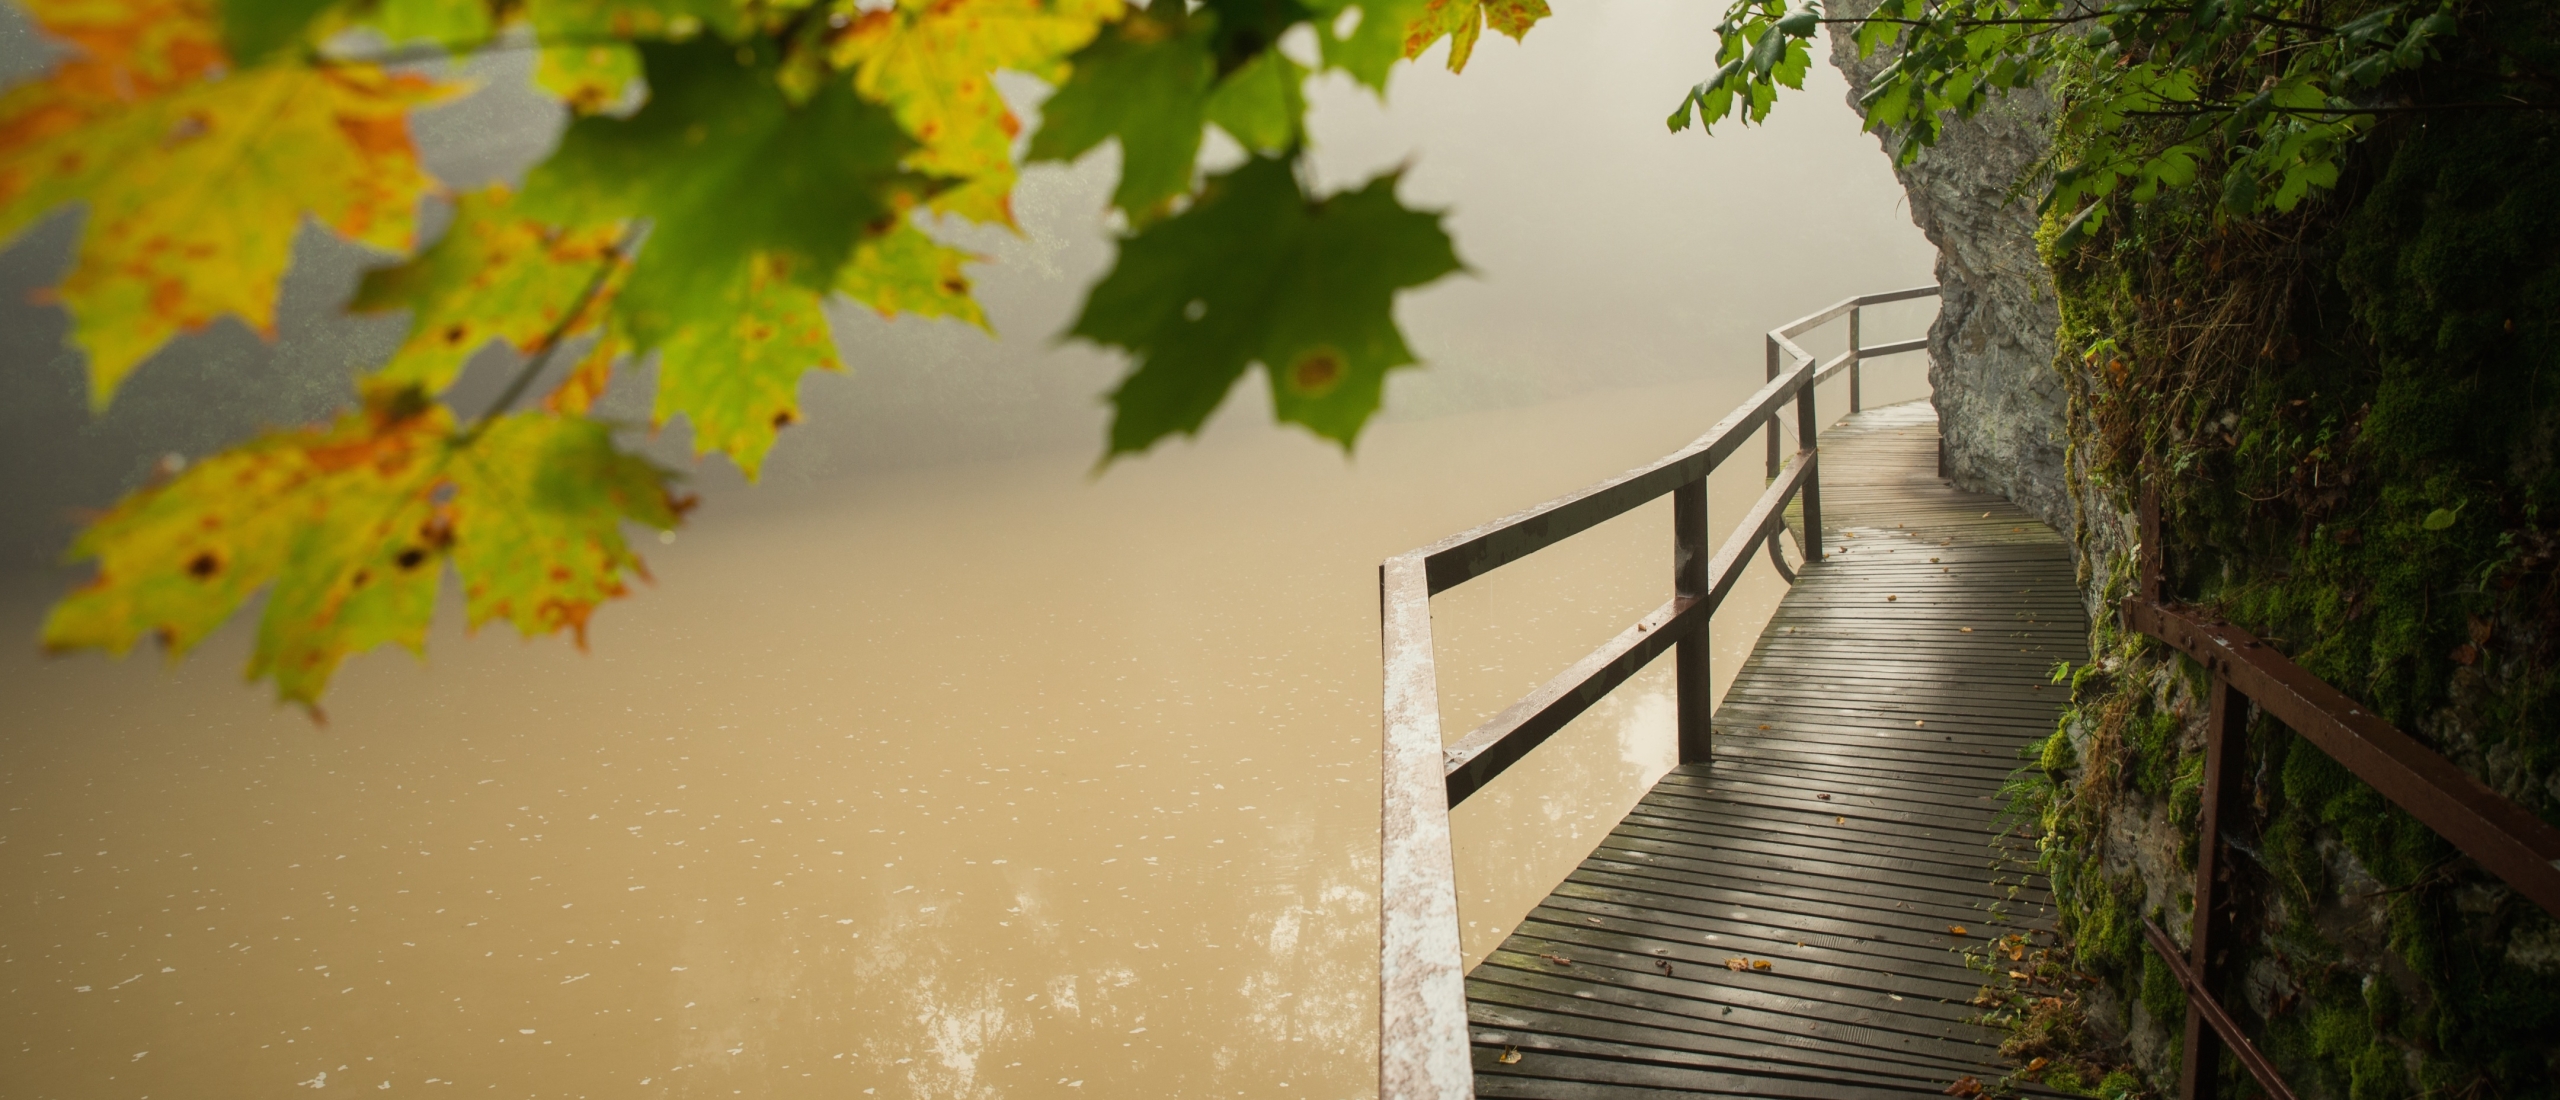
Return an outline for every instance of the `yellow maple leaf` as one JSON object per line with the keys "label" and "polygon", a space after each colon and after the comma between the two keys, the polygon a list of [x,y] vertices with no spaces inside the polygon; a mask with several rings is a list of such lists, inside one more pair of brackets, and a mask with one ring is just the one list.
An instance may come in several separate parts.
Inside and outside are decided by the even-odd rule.
{"label": "yellow maple leaf", "polygon": [[388,363],[362,381],[367,393],[416,386],[433,395],[450,385],[474,353],[494,339],[530,355],[548,343],[580,334],[601,322],[617,276],[629,270],[618,243],[622,229],[614,224],[560,230],[516,215],[511,192],[502,184],[459,196],[451,226],[434,244],[409,261],[367,272],[348,308],[358,312],[410,309],[411,323],[407,337]]}
{"label": "yellow maple leaf", "polygon": [[955,318],[991,332],[980,304],[971,297],[971,283],[962,266],[981,257],[936,241],[903,218],[886,232],[865,237],[857,246],[836,280],[835,289],[891,318],[902,312],[928,318],[945,317]]}
{"label": "yellow maple leaf", "polygon": [[352,242],[403,253],[413,241],[417,201],[432,183],[418,164],[405,113],[444,94],[434,82],[361,65],[311,67],[289,62],[230,70],[203,8],[161,0],[138,0],[169,22],[119,25],[96,0],[49,0],[39,18],[83,50],[43,80],[0,96],[0,244],[63,203],[84,199],[90,207],[73,268],[55,294],[74,318],[73,342],[88,352],[93,406],[103,407],[125,375],[174,336],[232,315],[263,335],[272,335],[275,300],[297,230],[306,216]]}
{"label": "yellow maple leaf", "polygon": [[[353,608],[370,622],[349,621],[347,602],[370,582],[395,574],[417,573],[444,542],[425,522],[425,490],[432,482],[453,420],[440,405],[421,408],[379,407],[348,415],[329,427],[271,433],[192,465],[174,477],[131,494],[82,533],[71,552],[99,563],[95,578],[51,609],[42,635],[49,649],[98,648],[120,656],[145,637],[156,638],[173,657],[184,653],[269,582],[279,583],[279,596],[270,603],[252,675],[280,668],[304,677],[314,671],[309,646],[280,642],[280,634],[361,634],[372,643],[421,639],[433,589],[422,607],[405,598],[395,601],[420,613],[414,623],[388,621],[383,606]],[[350,555],[343,544],[371,535],[381,553]],[[393,567],[362,576],[372,558],[387,558]]]}
{"label": "yellow maple leaf", "polygon": [[1462,72],[1483,29],[1489,27],[1519,41],[1535,23],[1551,14],[1545,0],[1427,0],[1423,11],[1407,26],[1403,51],[1405,58],[1417,57],[1444,36],[1452,39],[1447,68],[1452,72]]}
{"label": "yellow maple leaf", "polygon": [[907,162],[915,170],[960,181],[931,200],[933,209],[983,222],[1012,223],[1008,197],[1015,175],[1011,151],[1020,125],[991,80],[997,70],[1017,71],[1054,82],[1064,75],[1065,57],[1091,40],[1102,24],[1123,14],[1122,0],[903,0],[894,8],[866,13],[843,29],[832,42],[832,63],[854,71],[857,92],[891,108],[898,121],[922,146]]}

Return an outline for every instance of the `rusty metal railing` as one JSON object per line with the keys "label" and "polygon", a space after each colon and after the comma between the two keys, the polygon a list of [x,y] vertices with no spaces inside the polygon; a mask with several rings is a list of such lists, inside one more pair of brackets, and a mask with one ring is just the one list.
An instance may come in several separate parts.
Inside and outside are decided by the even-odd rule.
{"label": "rusty metal railing", "polygon": [[[1859,408],[1863,359],[1923,349],[1924,339],[1861,348],[1861,307],[1938,295],[1935,285],[1847,299],[1767,333],[1767,383],[1692,444],[1650,465],[1388,560],[1380,566],[1384,708],[1380,972],[1380,1096],[1389,1100],[1463,1100],[1474,1096],[1449,811],[1664,652],[1675,652],[1679,760],[1703,762],[1713,751],[1707,623],[1761,543],[1788,576],[1774,539],[1790,502],[1803,498],[1802,552],[1810,562],[1822,558],[1815,387],[1846,371],[1852,412]],[[1666,495],[1674,503],[1673,599],[1452,745],[1443,745],[1428,598]],[[1766,430],[1768,487],[1722,546],[1708,554],[1707,476],[1757,432]],[[1819,364],[1792,339],[1846,316],[1849,350]],[[1799,451],[1782,464],[1779,410],[1794,400]]]}
{"label": "rusty metal railing", "polygon": [[2179,981],[2187,1000],[2179,1095],[2186,1100],[2203,1100],[2217,1093],[2219,1055],[2227,1049],[2273,1100],[2294,1100],[2295,1095],[2219,1002],[2231,915],[2231,885],[2222,861],[2221,821],[2247,805],[2246,785],[2230,781],[2240,772],[2246,717],[2251,705],[2294,731],[2528,899],[2560,917],[2560,831],[2494,791],[2332,686],[2318,679],[2244,630],[2163,600],[2157,501],[2146,498],[2142,507],[2138,592],[2120,608],[2126,626],[2162,641],[2206,667],[2211,677],[2190,944],[2183,953],[2156,923],[2145,920],[2145,938]]}

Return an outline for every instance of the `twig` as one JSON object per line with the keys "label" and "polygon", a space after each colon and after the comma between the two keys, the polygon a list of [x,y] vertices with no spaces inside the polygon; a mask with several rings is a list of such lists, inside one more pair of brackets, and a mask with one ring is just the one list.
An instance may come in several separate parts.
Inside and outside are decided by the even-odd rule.
{"label": "twig", "polygon": [[609,280],[618,265],[637,241],[639,227],[635,225],[626,231],[622,239],[608,248],[598,269],[572,305],[544,336],[538,348],[488,407],[457,442],[467,444],[518,401],[555,355],[571,328],[581,320]]}

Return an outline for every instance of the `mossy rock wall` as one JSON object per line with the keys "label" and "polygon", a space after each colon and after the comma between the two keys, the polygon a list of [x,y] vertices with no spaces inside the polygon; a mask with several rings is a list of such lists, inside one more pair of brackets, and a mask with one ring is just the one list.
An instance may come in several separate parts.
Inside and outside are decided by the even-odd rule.
{"label": "mossy rock wall", "polygon": [[[2226,615],[2544,819],[2560,823],[2560,245],[2560,117],[2529,111],[2450,111],[2395,119],[2357,150],[2338,192],[2291,216],[2235,224],[2196,194],[2120,209],[2112,230],[2063,254],[2047,250],[2063,305],[2058,368],[2070,388],[2074,494],[2111,531],[2146,493],[2161,501],[2163,558],[2172,595]],[[2305,1097],[2560,1097],[2560,926],[2290,731],[2259,717],[2248,728],[2247,811],[2225,825],[2241,913],[2226,998]],[[2042,823],[2067,937],[2102,989],[2094,1008],[2156,1084],[2173,1080],[2183,998],[2138,934],[2147,917],[2183,940],[2190,920],[2206,680],[2194,664],[2100,616],[2092,667],[2075,671],[2074,708],[2019,791]],[[2095,605],[2123,597],[2131,552],[2117,542],[2090,576]],[[2550,53],[2552,13],[2515,5],[2508,45]],[[2252,1094],[2226,1058],[2235,1096]]]}

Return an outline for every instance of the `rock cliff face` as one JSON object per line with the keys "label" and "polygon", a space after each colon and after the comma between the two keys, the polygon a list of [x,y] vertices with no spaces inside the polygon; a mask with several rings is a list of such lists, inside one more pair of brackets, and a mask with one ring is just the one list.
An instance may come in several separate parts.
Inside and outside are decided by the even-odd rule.
{"label": "rock cliff face", "polygon": [[[1941,311],[1930,332],[1930,375],[1943,432],[1947,472],[1959,486],[2006,496],[2066,533],[2074,526],[2065,475],[2065,389],[2054,369],[2054,337],[2060,318],[2052,279],[2036,256],[2036,207],[2017,185],[2045,152],[2049,102],[2040,94],[2018,94],[1975,117],[1949,125],[1938,144],[1897,170],[1917,225],[1939,250],[1937,273],[1944,292]],[[1846,36],[1834,36],[1832,61],[1849,80],[1853,104],[1887,60],[1882,56],[1861,59]],[[1830,6],[1833,17],[1853,18],[1874,10],[1874,0],[1848,0]]]}

